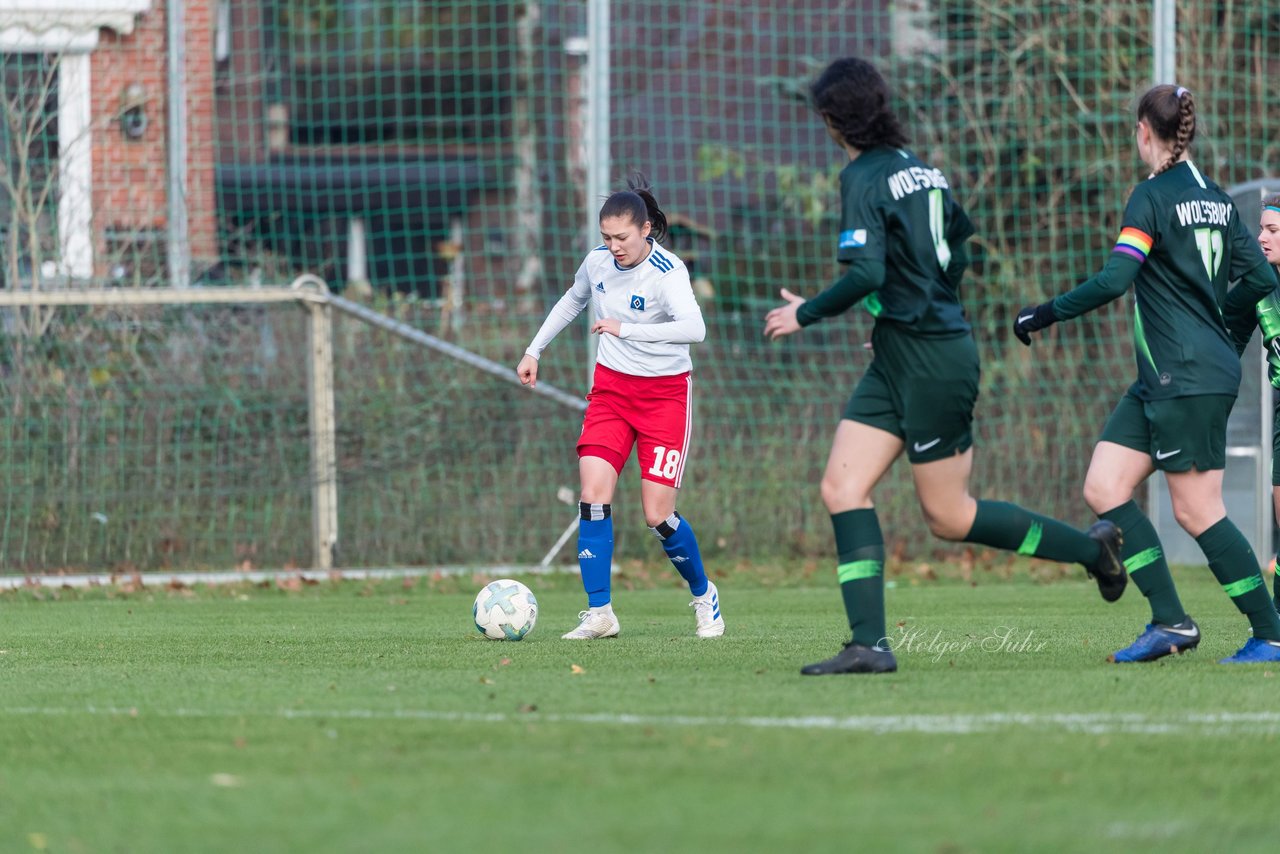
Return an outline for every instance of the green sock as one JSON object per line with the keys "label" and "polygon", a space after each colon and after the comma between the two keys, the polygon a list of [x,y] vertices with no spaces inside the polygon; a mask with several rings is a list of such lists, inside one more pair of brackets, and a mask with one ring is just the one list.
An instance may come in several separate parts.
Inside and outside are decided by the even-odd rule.
{"label": "green sock", "polygon": [[1100,518],[1115,523],[1123,533],[1122,559],[1131,579],[1147,599],[1152,611],[1152,623],[1174,626],[1186,619],[1187,615],[1179,597],[1154,526],[1133,500],[1100,514]]}
{"label": "green sock", "polygon": [[1266,640],[1280,640],[1280,620],[1259,569],[1255,555],[1246,539],[1228,518],[1224,517],[1196,538],[1214,575],[1240,611],[1247,616],[1253,628],[1254,636]]}
{"label": "green sock", "polygon": [[1077,563],[1088,566],[1097,558],[1099,545],[1084,533],[1056,520],[1031,512],[1017,505],[1005,502],[978,500],[974,523],[965,540],[1024,555],[1062,562]]}
{"label": "green sock", "polygon": [[858,509],[831,515],[838,556],[838,574],[844,603],[855,643],[871,646],[879,645],[886,636],[883,575],[884,555],[883,538],[875,509]]}

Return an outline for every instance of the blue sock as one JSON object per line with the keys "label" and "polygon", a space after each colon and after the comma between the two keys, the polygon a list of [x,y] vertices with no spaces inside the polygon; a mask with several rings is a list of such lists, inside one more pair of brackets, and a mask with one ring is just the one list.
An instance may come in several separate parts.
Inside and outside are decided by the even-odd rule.
{"label": "blue sock", "polygon": [[707,592],[708,584],[695,534],[690,524],[674,511],[667,519],[651,529],[662,542],[664,550],[681,576],[687,581],[692,596],[702,596]]}
{"label": "blue sock", "polygon": [[580,502],[580,516],[578,542],[578,557],[583,584],[588,597],[589,607],[599,607],[610,603],[611,597],[610,589],[613,546],[613,528],[610,505]]}

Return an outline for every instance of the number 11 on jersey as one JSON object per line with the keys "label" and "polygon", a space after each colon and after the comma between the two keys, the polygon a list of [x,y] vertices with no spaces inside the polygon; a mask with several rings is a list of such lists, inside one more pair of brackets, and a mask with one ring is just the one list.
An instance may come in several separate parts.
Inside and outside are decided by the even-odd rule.
{"label": "number 11 on jersey", "polygon": [[1207,273],[1212,282],[1220,267],[1222,261],[1224,244],[1222,232],[1217,229],[1207,228],[1201,228],[1194,231],[1195,238]]}

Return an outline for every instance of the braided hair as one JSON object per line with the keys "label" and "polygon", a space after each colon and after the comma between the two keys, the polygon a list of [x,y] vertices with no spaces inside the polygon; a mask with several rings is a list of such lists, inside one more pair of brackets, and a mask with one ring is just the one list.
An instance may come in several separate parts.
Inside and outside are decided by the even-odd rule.
{"label": "braided hair", "polygon": [[890,107],[890,91],[884,79],[872,64],[862,59],[850,57],[833,61],[809,87],[810,102],[845,143],[861,151],[880,146],[899,148],[906,144],[906,135]]}
{"label": "braided hair", "polygon": [[643,173],[635,172],[627,180],[628,190],[613,193],[606,200],[599,213],[600,220],[612,217],[624,217],[637,226],[641,226],[648,221],[651,226],[651,235],[656,242],[662,243],[668,232],[668,220],[652,193],[652,187]]}
{"label": "braided hair", "polygon": [[1157,169],[1154,174],[1160,174],[1175,165],[1194,139],[1196,131],[1195,103],[1191,92],[1183,87],[1162,83],[1150,89],[1143,95],[1138,106],[1138,120],[1145,120],[1158,138],[1173,145],[1169,159]]}

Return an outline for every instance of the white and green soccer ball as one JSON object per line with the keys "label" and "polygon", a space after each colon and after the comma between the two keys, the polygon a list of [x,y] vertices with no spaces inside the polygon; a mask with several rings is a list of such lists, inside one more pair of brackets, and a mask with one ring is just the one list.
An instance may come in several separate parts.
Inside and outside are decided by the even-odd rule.
{"label": "white and green soccer ball", "polygon": [[511,579],[500,579],[487,584],[478,594],[473,605],[473,613],[476,629],[488,639],[519,641],[532,631],[536,622],[538,608],[536,598],[530,589],[521,582]]}

